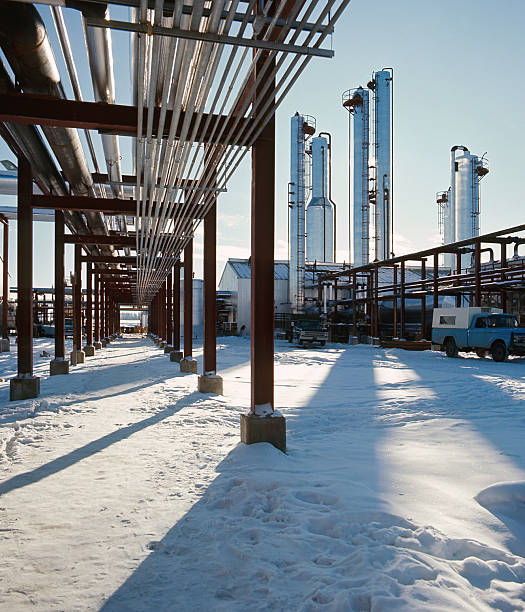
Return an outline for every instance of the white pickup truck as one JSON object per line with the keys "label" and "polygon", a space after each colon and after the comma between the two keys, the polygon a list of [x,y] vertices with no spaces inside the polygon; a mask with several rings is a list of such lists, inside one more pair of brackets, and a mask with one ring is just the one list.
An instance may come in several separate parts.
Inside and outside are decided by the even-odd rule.
{"label": "white pickup truck", "polygon": [[432,342],[443,347],[448,357],[456,357],[459,351],[475,351],[478,356],[483,357],[490,353],[495,361],[505,361],[508,355],[525,355],[525,328],[520,327],[516,319],[513,315],[505,313],[500,309],[487,307],[464,307],[462,308],[437,308],[433,310]]}

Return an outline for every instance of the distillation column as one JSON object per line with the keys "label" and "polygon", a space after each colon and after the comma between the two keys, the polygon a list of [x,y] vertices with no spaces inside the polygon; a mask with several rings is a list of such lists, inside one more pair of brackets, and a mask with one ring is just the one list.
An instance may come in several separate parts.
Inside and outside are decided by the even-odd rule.
{"label": "distillation column", "polygon": [[374,150],[376,177],[375,240],[375,259],[380,260],[387,259],[392,256],[393,247],[392,230],[392,95],[393,75],[391,70],[382,70],[375,73],[369,86],[374,92],[374,116],[375,138]]}
{"label": "distillation column", "polygon": [[308,261],[327,262],[334,262],[334,206],[328,196],[328,160],[329,152],[327,139],[321,136],[312,139],[312,197],[306,209],[306,251]]}
{"label": "distillation column", "polygon": [[351,211],[349,217],[351,242],[350,259],[354,266],[360,266],[369,263],[370,258],[369,249],[369,206],[369,151],[370,147],[369,136],[369,92],[360,87],[354,90],[349,90],[343,94],[343,106],[350,112],[349,129],[349,190],[351,205]]}
{"label": "distillation column", "polygon": [[315,129],[305,116],[296,113],[291,119],[291,138],[289,204],[289,300],[292,312],[302,312],[304,303],[305,251],[305,202],[306,184],[305,177],[306,173],[305,144],[307,138],[314,133]]}

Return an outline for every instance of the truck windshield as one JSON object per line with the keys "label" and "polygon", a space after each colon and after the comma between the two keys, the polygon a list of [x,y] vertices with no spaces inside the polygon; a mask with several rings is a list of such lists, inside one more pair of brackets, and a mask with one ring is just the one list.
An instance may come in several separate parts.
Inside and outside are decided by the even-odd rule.
{"label": "truck windshield", "polygon": [[511,328],[518,327],[518,323],[515,317],[511,315],[492,315],[487,318],[487,324],[489,328]]}
{"label": "truck windshield", "polygon": [[301,321],[297,321],[296,323],[296,327],[300,329],[307,330],[317,330],[321,328],[320,322],[316,321],[303,320]]}

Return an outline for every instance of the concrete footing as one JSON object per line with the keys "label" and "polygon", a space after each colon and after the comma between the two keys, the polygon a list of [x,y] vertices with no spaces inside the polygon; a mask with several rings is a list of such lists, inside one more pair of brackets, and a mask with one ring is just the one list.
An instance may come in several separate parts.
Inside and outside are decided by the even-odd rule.
{"label": "concrete footing", "polygon": [[94,345],[95,350],[100,350],[102,348],[102,344],[99,340],[98,342],[94,342],[93,347]]}
{"label": "concrete footing", "polygon": [[160,341],[159,346],[161,349],[165,349],[167,346],[167,342],[165,341]]}
{"label": "concrete footing", "polygon": [[173,346],[172,346],[168,344],[164,347],[164,353],[166,354],[170,354],[173,350]]}
{"label": "concrete footing", "polygon": [[102,341],[101,339],[101,348],[105,348],[106,347],[108,343],[107,340],[103,339]]}
{"label": "concrete footing", "polygon": [[40,394],[40,377],[30,376],[32,377],[16,377],[10,380],[10,401],[14,401],[35,398]]}
{"label": "concrete footing", "polygon": [[181,359],[183,358],[183,354],[182,351],[172,350],[170,353],[170,361],[180,363]]}
{"label": "concrete footing", "polygon": [[3,339],[0,339],[0,352],[10,352],[10,340],[7,338]]}
{"label": "concrete footing", "polygon": [[212,393],[220,395],[223,395],[223,381],[222,377],[215,374],[205,374],[198,377],[198,391],[202,393]]}
{"label": "concrete footing", "polygon": [[71,353],[71,364],[74,365],[85,363],[85,355],[84,351],[80,350],[76,350]]}
{"label": "concrete footing", "polygon": [[270,443],[280,450],[286,453],[286,424],[284,416],[269,415],[260,417],[250,413],[248,414],[241,414],[241,441],[246,444],[250,444],[262,442],[266,442]]}
{"label": "concrete footing", "polygon": [[349,344],[351,345],[355,345],[359,344],[359,338],[356,336],[351,336],[349,339]]}
{"label": "concrete footing", "polygon": [[62,375],[69,374],[69,361],[65,359],[59,360],[55,359],[50,362],[50,376],[58,375]]}
{"label": "concrete footing", "polygon": [[91,357],[95,355],[95,349],[94,345],[87,345],[83,348],[86,357]]}
{"label": "concrete footing", "polygon": [[180,362],[180,371],[183,373],[189,373],[198,374],[198,365],[196,360],[191,357],[184,357]]}

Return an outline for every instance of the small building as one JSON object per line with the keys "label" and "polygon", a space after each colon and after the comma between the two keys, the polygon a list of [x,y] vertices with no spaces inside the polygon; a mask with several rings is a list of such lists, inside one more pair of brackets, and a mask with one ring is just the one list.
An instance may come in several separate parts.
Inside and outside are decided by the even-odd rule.
{"label": "small building", "polygon": [[[232,323],[236,322],[238,332],[249,331],[250,327],[251,283],[251,266],[248,259],[235,259],[231,258],[226,263],[219,284],[218,290],[230,296],[231,304],[229,311],[228,320]],[[288,277],[289,273],[289,262],[285,260],[276,260],[274,266],[274,306],[276,315],[281,314],[286,314],[290,312],[289,287]],[[343,269],[343,264],[334,263],[330,264],[307,264],[305,276],[305,310],[310,307],[317,301],[318,283],[317,278],[319,273],[324,273],[328,271],[337,271]],[[346,294],[341,292],[339,298],[350,297]]]}

